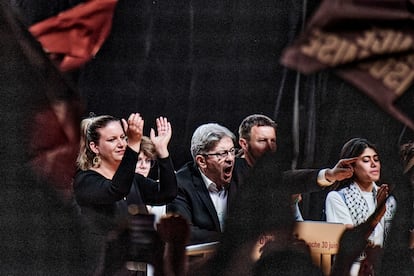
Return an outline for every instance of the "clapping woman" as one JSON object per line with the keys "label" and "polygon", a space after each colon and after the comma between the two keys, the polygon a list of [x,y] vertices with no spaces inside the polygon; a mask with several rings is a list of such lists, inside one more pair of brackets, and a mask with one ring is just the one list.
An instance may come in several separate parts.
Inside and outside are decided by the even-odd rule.
{"label": "clapping woman", "polygon": [[177,185],[167,146],[171,136],[171,127],[166,118],[157,118],[157,136],[152,129],[151,134],[158,143],[157,153],[167,168],[161,178],[165,180],[158,182],[135,173],[143,132],[144,122],[139,113],[132,113],[127,120],[120,120],[112,116],[105,115],[83,120],[82,127],[83,133],[78,160],[79,171],[74,178],[74,190],[77,202],[81,208],[82,213],[90,225],[90,231],[95,234],[98,242],[102,244],[103,250],[109,231],[116,230],[126,213],[126,200],[132,190],[134,192],[135,204],[144,206],[140,211],[145,211],[145,204],[166,204],[175,198],[177,190]]}

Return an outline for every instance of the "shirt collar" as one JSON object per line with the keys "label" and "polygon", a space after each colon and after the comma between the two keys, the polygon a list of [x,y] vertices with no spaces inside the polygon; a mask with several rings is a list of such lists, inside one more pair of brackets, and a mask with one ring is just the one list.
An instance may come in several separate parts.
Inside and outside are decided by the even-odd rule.
{"label": "shirt collar", "polygon": [[215,193],[219,193],[219,192],[224,189],[219,190],[216,184],[211,180],[199,169],[201,176],[205,185],[208,190],[209,191]]}

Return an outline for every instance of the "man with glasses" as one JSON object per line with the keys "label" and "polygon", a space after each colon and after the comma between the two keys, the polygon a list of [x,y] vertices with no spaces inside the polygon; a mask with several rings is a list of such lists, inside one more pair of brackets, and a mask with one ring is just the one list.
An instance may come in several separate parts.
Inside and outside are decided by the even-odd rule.
{"label": "man with glasses", "polygon": [[167,206],[167,212],[172,212],[177,213],[185,217],[190,224],[191,228],[190,244],[196,244],[210,242],[219,240],[219,235],[223,230],[225,217],[227,210],[228,204],[235,195],[236,188],[236,184],[232,179],[236,151],[235,148],[235,135],[225,127],[215,123],[208,123],[198,127],[193,134],[191,142],[191,153],[194,160],[186,164],[177,172],[178,194],[175,200]]}
{"label": "man with glasses", "polygon": [[[178,213],[189,221],[191,228],[190,244],[197,244],[218,241],[224,228],[224,222],[229,204],[234,197],[238,188],[250,171],[250,166],[244,158],[236,158],[235,141],[235,135],[225,127],[214,123],[208,123],[198,127],[193,134],[191,142],[191,153],[194,161],[185,164],[177,173],[178,194],[173,202],[167,205],[167,212]],[[339,161],[333,169],[320,170],[314,169],[295,170],[284,172],[283,177],[283,184],[290,193],[297,193],[315,191],[332,184],[336,180],[340,180],[352,176],[352,169],[349,164],[355,161],[344,159]],[[262,155],[268,152],[263,150]]]}

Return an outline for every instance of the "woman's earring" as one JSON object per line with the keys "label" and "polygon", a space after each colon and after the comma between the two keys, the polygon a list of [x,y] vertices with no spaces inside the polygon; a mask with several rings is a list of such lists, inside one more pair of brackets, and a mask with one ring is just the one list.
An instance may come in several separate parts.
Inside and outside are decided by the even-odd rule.
{"label": "woman's earring", "polygon": [[101,160],[99,156],[100,155],[96,155],[93,159],[93,166],[95,167],[99,167],[101,162]]}

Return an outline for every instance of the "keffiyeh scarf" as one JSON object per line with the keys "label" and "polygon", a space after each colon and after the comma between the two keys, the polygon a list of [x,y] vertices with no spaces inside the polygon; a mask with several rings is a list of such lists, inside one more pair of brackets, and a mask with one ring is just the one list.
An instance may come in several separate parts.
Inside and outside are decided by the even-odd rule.
{"label": "keffiyeh scarf", "polygon": [[[368,210],[368,204],[355,184],[351,184],[350,186],[345,188],[340,191],[349,210],[354,225],[356,226],[366,221],[368,217],[369,208]],[[386,211],[384,215],[385,223],[384,227],[385,235],[388,233],[391,221],[395,213],[396,209],[396,203],[394,197],[389,197],[386,202]],[[373,196],[376,203],[377,189],[374,187],[373,192]]]}
{"label": "keffiyeh scarf", "polygon": [[[368,216],[368,211],[369,211],[367,202],[366,201],[356,186],[356,185],[353,184],[348,187],[343,189],[342,191],[344,198],[346,204],[350,212],[353,223],[355,226],[365,222]],[[374,191],[376,191],[375,188]],[[373,196],[375,196],[374,193]]]}

